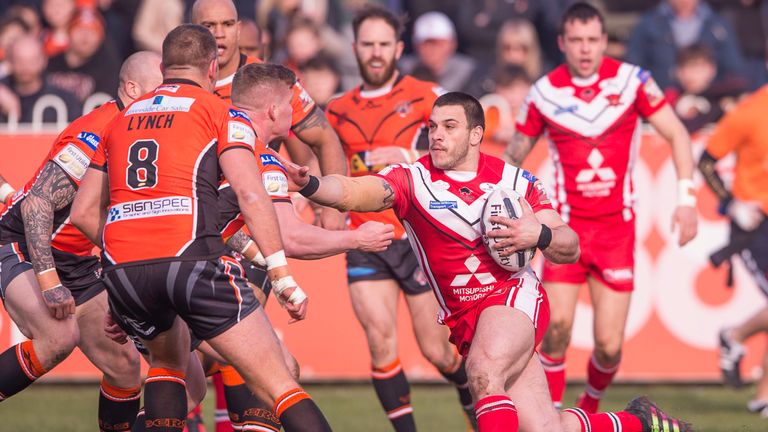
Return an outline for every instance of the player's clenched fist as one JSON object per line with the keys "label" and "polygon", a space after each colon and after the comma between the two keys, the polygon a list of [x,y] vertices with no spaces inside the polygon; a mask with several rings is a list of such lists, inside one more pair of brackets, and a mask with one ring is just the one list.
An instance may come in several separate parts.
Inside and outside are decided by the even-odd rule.
{"label": "player's clenched fist", "polygon": [[394,237],[394,227],[390,224],[386,224],[375,221],[368,221],[360,226],[354,232],[357,245],[356,249],[365,252],[383,252],[391,244]]}
{"label": "player's clenched fist", "polygon": [[528,202],[522,197],[519,198],[522,214],[518,219],[513,219],[505,217],[493,216],[490,218],[490,222],[504,225],[506,228],[491,231],[487,233],[487,237],[502,239],[495,243],[495,248],[501,251],[499,256],[509,256],[518,251],[530,248],[536,246],[542,229],[542,225],[537,218]]}

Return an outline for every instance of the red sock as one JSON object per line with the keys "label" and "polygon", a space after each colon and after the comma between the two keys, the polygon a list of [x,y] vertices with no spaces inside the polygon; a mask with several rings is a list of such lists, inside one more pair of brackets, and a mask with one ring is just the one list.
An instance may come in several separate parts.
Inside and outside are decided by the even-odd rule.
{"label": "red sock", "polygon": [[577,408],[571,408],[563,411],[575,415],[579,420],[581,427],[581,432],[642,432],[642,425],[639,419],[635,416],[626,412],[587,414],[584,410]]}
{"label": "red sock", "polygon": [[511,399],[505,395],[492,395],[479,400],[475,407],[476,416],[480,432],[518,432],[518,420],[517,411]]}
{"label": "red sock", "polygon": [[217,372],[212,375],[215,393],[215,411],[214,415],[215,423],[215,432],[234,432],[229,418],[225,396],[222,374]]}
{"label": "red sock", "polygon": [[566,371],[565,356],[558,358],[551,357],[542,352],[540,355],[540,361],[543,367],[547,381],[552,400],[556,409],[560,409],[562,406],[562,400],[565,389],[565,375]]}
{"label": "red sock", "polygon": [[619,361],[614,365],[608,367],[598,364],[594,354],[593,353],[588,364],[588,372],[586,388],[579,401],[577,406],[589,413],[596,413],[599,407],[599,403],[603,395],[604,391],[612,381],[619,367]]}

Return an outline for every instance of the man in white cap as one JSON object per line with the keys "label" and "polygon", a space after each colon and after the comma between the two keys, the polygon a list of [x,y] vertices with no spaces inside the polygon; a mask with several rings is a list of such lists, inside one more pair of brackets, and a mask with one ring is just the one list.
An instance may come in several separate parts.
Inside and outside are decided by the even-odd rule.
{"label": "man in white cap", "polygon": [[436,82],[445,89],[451,91],[464,90],[475,73],[477,66],[473,58],[456,52],[457,44],[455,27],[449,17],[442,13],[433,11],[419,16],[414,25],[413,42],[415,54],[403,58],[400,62],[400,67],[402,71],[419,79]]}

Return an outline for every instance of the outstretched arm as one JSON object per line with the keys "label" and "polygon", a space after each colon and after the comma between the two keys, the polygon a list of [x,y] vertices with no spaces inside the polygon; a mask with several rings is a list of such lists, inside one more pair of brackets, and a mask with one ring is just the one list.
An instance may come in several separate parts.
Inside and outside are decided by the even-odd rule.
{"label": "outstretched arm", "polygon": [[679,246],[683,246],[695,237],[697,233],[696,197],[692,179],[694,167],[690,136],[682,123],[673,111],[671,107],[667,104],[651,115],[648,119],[657,132],[671,144],[672,150],[672,155],[678,178],[678,205],[673,216],[672,227],[673,231],[678,225],[680,228]]}
{"label": "outstretched arm", "polygon": [[63,319],[75,312],[75,302],[68,288],[63,287],[56,272],[55,264],[51,249],[51,242],[54,212],[62,209],[72,203],[76,193],[75,187],[67,175],[59,166],[52,162],[47,162],[31,189],[29,193],[21,203],[20,208],[24,224],[26,241],[31,261],[41,289],[43,293],[43,298],[52,316],[58,319]]}
{"label": "outstretched arm", "polygon": [[337,175],[329,175],[319,179],[311,175],[300,193],[318,204],[335,208],[341,211],[378,212],[391,208],[394,202],[395,192],[391,185],[383,178],[376,176],[349,177]]}

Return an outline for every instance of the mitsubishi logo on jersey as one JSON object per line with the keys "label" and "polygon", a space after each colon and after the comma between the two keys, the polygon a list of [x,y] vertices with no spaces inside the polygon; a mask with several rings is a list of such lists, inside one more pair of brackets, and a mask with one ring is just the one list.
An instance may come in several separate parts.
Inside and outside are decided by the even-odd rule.
{"label": "mitsubishi logo on jersey", "polygon": [[586,162],[591,167],[580,170],[576,176],[577,188],[586,197],[600,197],[609,195],[616,182],[616,172],[610,167],[603,167],[603,163],[605,159],[601,152],[597,148],[593,148],[588,156]]}
{"label": "mitsubishi logo on jersey", "polygon": [[476,272],[482,262],[473,254],[465,260],[464,264],[470,272],[469,274],[462,274],[456,275],[454,279],[451,283],[451,286],[465,286],[469,283],[473,276],[479,281],[481,285],[488,285],[496,282],[495,277],[490,273],[476,273]]}

